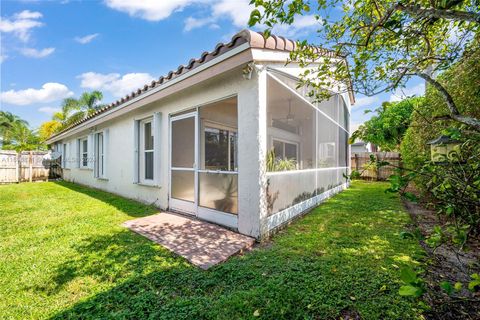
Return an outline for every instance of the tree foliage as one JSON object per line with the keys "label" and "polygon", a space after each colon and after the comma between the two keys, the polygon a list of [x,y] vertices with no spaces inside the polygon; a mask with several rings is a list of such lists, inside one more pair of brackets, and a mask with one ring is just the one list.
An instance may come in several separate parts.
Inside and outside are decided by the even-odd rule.
{"label": "tree foliage", "polygon": [[358,128],[352,135],[350,140],[352,142],[358,139],[375,144],[385,151],[399,151],[400,145],[405,134],[411,122],[412,114],[415,108],[419,108],[423,103],[423,98],[411,98],[398,102],[384,102],[381,107],[375,110],[377,114]]}
{"label": "tree foliage", "polygon": [[18,116],[11,113],[7,111],[0,111],[0,135],[2,138],[3,144],[9,144],[12,138],[13,131],[15,127],[24,126],[28,127],[28,122],[22,119]]}
{"label": "tree foliage", "polygon": [[55,133],[59,131],[62,127],[62,123],[56,120],[51,120],[42,123],[39,129],[39,135],[42,141],[45,141]]}
{"label": "tree foliage", "polygon": [[84,92],[78,99],[74,98],[67,98],[62,101],[61,110],[53,115],[52,120],[42,124],[40,128],[40,136],[45,140],[54,134],[63,130],[75,123],[85,118],[104,106],[104,105],[100,103],[103,98],[103,94],[99,91],[93,91],[91,92]]}
{"label": "tree foliage", "polygon": [[[453,127],[459,129],[463,128],[461,124],[449,121],[448,119],[433,121],[432,118],[441,119],[441,116],[449,112],[444,100],[437,90],[431,86],[427,86],[424,103],[420,108],[416,108],[412,116],[412,125],[408,128],[401,146],[402,157],[406,166],[410,168],[414,168],[430,158],[430,150],[427,142],[441,135],[443,131]],[[448,70],[439,75],[437,79],[449,92],[452,92],[452,97],[456,102],[461,113],[476,118],[480,118],[480,46],[477,45],[475,49],[467,56]]]}
{"label": "tree foliage", "polygon": [[14,150],[18,151],[43,149],[44,147],[37,133],[29,128],[28,122],[22,119],[18,116],[6,111],[0,111],[0,135],[2,142],[2,149],[7,150]]}
{"label": "tree foliage", "polygon": [[[450,218],[458,227],[455,232],[461,234],[466,233],[480,234],[480,134],[463,124],[453,123],[447,120],[432,121],[431,117],[438,117],[444,114],[448,108],[438,91],[431,87],[427,87],[424,104],[413,113],[411,125],[408,129],[401,145],[402,158],[407,169],[414,173],[405,180],[404,185],[413,182],[426,195],[432,199],[432,203],[439,212]],[[480,118],[480,47],[476,46],[469,55],[439,76],[437,80],[447,89],[451,92],[461,112],[472,117]],[[457,140],[461,141],[460,158],[438,165],[430,162],[430,149],[427,142],[443,134],[450,136]]]}
{"label": "tree foliage", "polygon": [[[446,70],[464,56],[466,48],[470,48],[480,29],[480,8],[477,0],[409,0],[405,1],[391,0],[371,0],[357,1],[323,0],[312,1],[306,0],[251,0],[257,7],[251,14],[250,25],[261,24],[267,37],[277,24],[292,24],[299,15],[314,14],[318,22],[317,34],[321,45],[332,49],[339,58],[326,58],[322,56],[323,51],[313,50],[311,45],[305,41],[299,42],[296,50],[291,53],[291,59],[299,62],[301,66],[311,65],[312,61],[324,61],[314,71],[308,70],[302,77],[302,83],[315,88],[317,98],[322,99],[329,95],[324,88],[339,87],[344,89],[346,83],[354,91],[368,96],[402,87],[413,76],[419,76],[436,88],[447,106],[448,113],[441,117],[448,117],[480,131],[480,120],[461,113],[452,97],[451,93],[432,77],[433,73]],[[340,8],[344,11],[339,17],[331,13]]]}

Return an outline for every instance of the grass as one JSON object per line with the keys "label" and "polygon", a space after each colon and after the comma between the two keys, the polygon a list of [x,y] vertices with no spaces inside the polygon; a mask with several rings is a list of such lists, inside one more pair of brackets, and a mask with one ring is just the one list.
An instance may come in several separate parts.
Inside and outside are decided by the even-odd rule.
{"label": "grass", "polygon": [[422,252],[415,239],[401,239],[399,234],[409,220],[397,197],[384,193],[385,184],[357,182],[348,190],[334,197],[278,234],[268,243],[242,256],[233,257],[228,261],[207,271],[202,271],[167,250],[119,226],[124,221],[156,212],[154,208],[110,194],[63,182],[0,186],[0,313],[3,318],[25,319],[32,318],[88,318],[231,319],[245,318],[276,319],[334,319],[345,313],[358,313],[362,319],[414,319],[420,314],[414,301],[398,296],[400,266],[417,264]]}

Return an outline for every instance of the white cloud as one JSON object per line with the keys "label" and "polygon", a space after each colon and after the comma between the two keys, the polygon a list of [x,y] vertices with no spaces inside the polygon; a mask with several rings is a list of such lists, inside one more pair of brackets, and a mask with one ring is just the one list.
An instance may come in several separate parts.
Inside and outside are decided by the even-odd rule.
{"label": "white cloud", "polygon": [[80,75],[77,78],[81,79],[81,87],[87,89],[107,91],[115,97],[121,97],[151,82],[154,78],[148,73],[129,73],[122,76],[117,73],[104,74],[92,72],[88,72]]}
{"label": "white cloud", "polygon": [[6,54],[0,54],[0,63],[3,63],[8,57]]}
{"label": "white cloud", "polygon": [[423,96],[425,92],[425,85],[423,82],[409,88],[400,88],[396,90],[395,91],[390,97],[390,102],[397,102],[402,100],[408,97],[415,96]]}
{"label": "white cloud", "polygon": [[249,0],[237,0],[233,1],[229,0],[217,0],[215,1],[209,1],[211,12],[205,17],[200,18],[188,17],[185,21],[184,31],[188,31],[208,25],[211,28],[218,28],[218,24],[216,22],[222,19],[229,19],[236,28],[244,28],[248,27],[248,21],[250,16],[250,12],[253,10],[254,6],[249,4]]}
{"label": "white cloud", "polygon": [[29,40],[32,29],[38,27],[43,26],[42,22],[38,21],[43,15],[39,12],[34,12],[27,10],[14,14],[11,18],[0,18],[0,32],[7,33],[12,33],[22,41],[26,42]]}
{"label": "white cloud", "polygon": [[[250,4],[250,0],[170,0],[166,1],[150,0],[137,1],[123,0],[106,0],[106,5],[111,8],[119,11],[128,13],[130,16],[137,17],[150,21],[159,21],[167,18],[175,12],[180,11],[187,7],[197,5],[202,5],[210,10],[207,15],[194,17],[190,16],[185,19],[184,31],[187,31],[206,26],[210,28],[218,28],[217,21],[226,19],[230,20],[233,25],[239,29],[248,27],[248,21],[252,10],[255,6]],[[297,36],[318,26],[318,22],[314,15],[305,15],[303,16],[298,16],[292,25],[279,25],[274,28],[273,32],[289,37]]]}
{"label": "white cloud", "polygon": [[[209,16],[200,18],[188,17],[185,21],[185,25],[184,30],[187,31],[208,25],[213,27],[219,20],[226,19],[231,21],[233,25],[239,29],[248,27],[248,23],[250,16],[250,12],[254,9],[254,5],[251,5],[249,0],[238,0],[234,1],[228,0],[211,1],[211,12]],[[298,15],[292,25],[277,25],[273,28],[272,33],[288,37],[295,37],[312,30],[318,26],[320,21],[316,19],[314,15]]]}
{"label": "white cloud", "polygon": [[61,111],[61,109],[60,108],[48,107],[42,107],[37,110],[40,112],[45,113],[49,115],[52,115],[56,113],[57,112]]}
{"label": "white cloud", "polygon": [[39,12],[34,12],[27,10],[25,10],[21,12],[14,15],[15,18],[18,19],[38,19],[42,17],[42,14]]}
{"label": "white cloud", "polygon": [[250,12],[253,10],[254,6],[249,4],[250,0],[238,0],[234,1],[228,0],[222,0],[216,2],[212,7],[212,16],[217,19],[224,17],[228,17],[236,27],[241,28],[247,27],[248,21],[250,16]]}
{"label": "white cloud", "polygon": [[319,27],[321,20],[317,20],[317,18],[313,15],[304,15],[302,16],[297,16],[294,21],[291,25],[281,24],[277,25],[272,29],[272,33],[275,34],[287,37],[296,37],[312,31]]}
{"label": "white cloud", "polygon": [[13,90],[5,91],[0,93],[0,102],[16,105],[28,105],[36,103],[46,103],[55,101],[63,99],[72,96],[73,92],[69,90],[67,86],[59,83],[46,83],[39,89],[35,89],[31,88],[17,91]]}
{"label": "white cloud", "polygon": [[194,29],[202,27],[207,24],[213,24],[214,20],[211,20],[213,19],[209,17],[207,18],[202,18],[198,19],[193,17],[189,17],[183,22],[185,23],[184,27],[184,31],[190,31]]}
{"label": "white cloud", "polygon": [[150,21],[159,21],[169,17],[174,11],[180,11],[184,8],[193,4],[197,4],[206,2],[210,2],[207,0],[157,0],[144,0],[140,1],[122,0],[106,0],[105,2],[108,7],[119,11],[128,13],[130,16],[137,17]]}
{"label": "white cloud", "polygon": [[100,35],[97,33],[94,34],[90,34],[82,37],[75,37],[74,40],[79,43],[82,44],[86,44],[90,42],[94,39]]}
{"label": "white cloud", "polygon": [[48,56],[54,52],[55,50],[55,48],[46,48],[38,50],[39,49],[31,48],[23,48],[19,51],[25,56],[35,58],[43,58]]}
{"label": "white cloud", "polygon": [[379,102],[379,98],[376,96],[367,97],[369,96],[362,96],[364,97],[356,98],[355,100],[355,104],[352,106],[356,108],[367,106],[370,106]]}

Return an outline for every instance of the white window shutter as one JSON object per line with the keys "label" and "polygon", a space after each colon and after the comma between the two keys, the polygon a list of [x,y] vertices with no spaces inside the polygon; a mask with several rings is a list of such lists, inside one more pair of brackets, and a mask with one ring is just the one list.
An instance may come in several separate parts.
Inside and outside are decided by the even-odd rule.
{"label": "white window shutter", "polygon": [[73,167],[72,158],[74,153],[73,152],[73,141],[70,141],[67,145],[67,168],[70,169]]}
{"label": "white window shutter", "polygon": [[161,163],[160,159],[161,153],[161,140],[162,118],[162,112],[155,112],[153,118],[153,119],[154,153],[153,161],[154,165],[154,182],[156,186],[160,185],[161,179]]}
{"label": "white window shutter", "polygon": [[60,145],[61,161],[61,168],[65,168],[65,157],[66,157],[64,144],[63,141]]}
{"label": "white window shutter", "polygon": [[140,121],[136,120],[134,122],[134,131],[133,135],[134,139],[134,153],[133,158],[134,156],[133,167],[133,183],[137,184],[138,182],[139,184],[139,137]]}
{"label": "white window shutter", "polygon": [[103,176],[104,178],[108,178],[108,167],[109,147],[109,129],[105,129],[103,132]]}
{"label": "white window shutter", "polygon": [[80,152],[80,143],[81,143],[80,139],[76,139],[75,142],[75,168],[79,168],[80,166],[81,159]]}
{"label": "white window shutter", "polygon": [[94,169],[95,156],[94,147],[94,134],[90,134],[88,135],[87,144],[87,150],[88,160],[87,167],[90,169]]}
{"label": "white window shutter", "polygon": [[67,169],[69,169],[69,142],[66,142],[65,145],[66,145],[65,150],[65,158],[64,167]]}

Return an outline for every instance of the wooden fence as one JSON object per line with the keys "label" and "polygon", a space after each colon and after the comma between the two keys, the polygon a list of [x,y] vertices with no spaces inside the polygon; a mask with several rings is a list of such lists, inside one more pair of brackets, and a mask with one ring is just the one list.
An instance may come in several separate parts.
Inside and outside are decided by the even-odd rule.
{"label": "wooden fence", "polygon": [[40,151],[23,151],[19,153],[9,150],[0,150],[0,184],[23,182],[28,181],[33,182],[31,181],[47,180],[52,177],[51,163],[46,163],[43,157],[48,152]]}
{"label": "wooden fence", "polygon": [[[394,173],[395,168],[402,167],[401,154],[394,152],[361,152],[357,153],[351,153],[351,169],[356,171],[360,173],[360,178],[366,180],[372,180],[379,181],[388,179],[390,175]],[[390,165],[382,166],[378,167],[374,164],[371,163],[371,158],[372,154],[376,160],[383,161],[390,163]]]}

